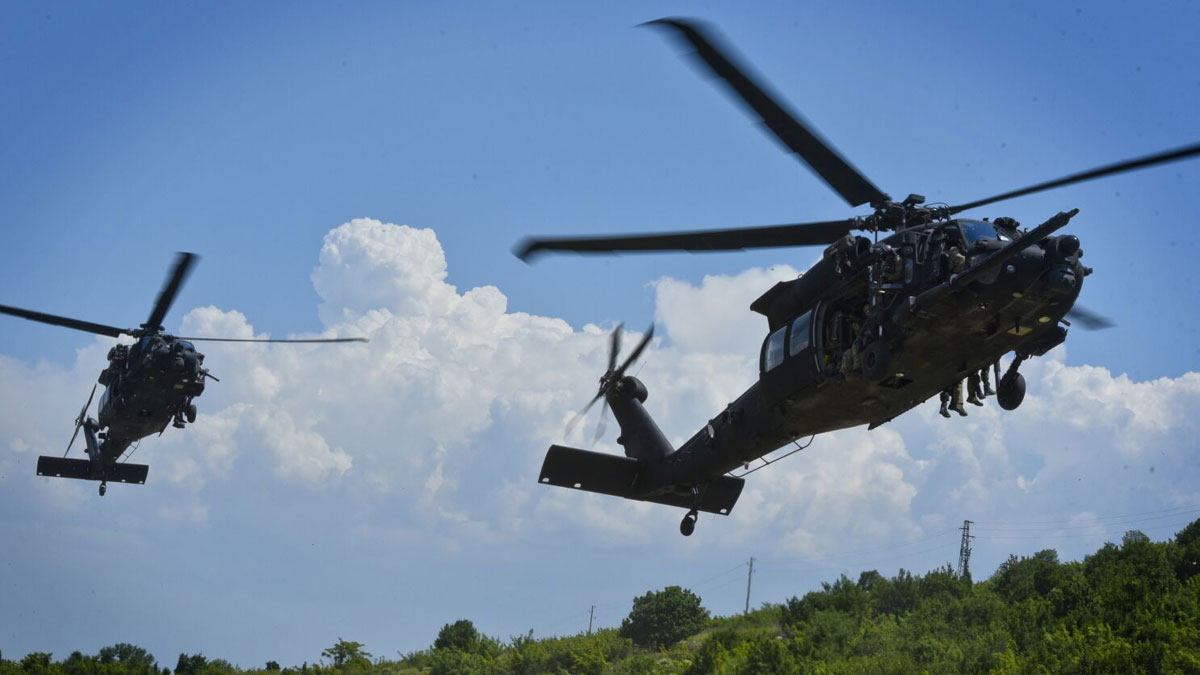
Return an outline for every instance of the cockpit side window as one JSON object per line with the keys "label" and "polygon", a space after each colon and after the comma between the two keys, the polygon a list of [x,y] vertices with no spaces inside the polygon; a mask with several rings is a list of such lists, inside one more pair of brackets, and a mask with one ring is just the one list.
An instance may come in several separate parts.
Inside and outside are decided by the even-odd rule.
{"label": "cockpit side window", "polygon": [[986,239],[998,240],[1002,242],[1012,242],[1011,237],[1003,231],[999,231],[993,224],[982,221],[964,219],[958,221],[965,239],[965,242],[968,247],[974,246],[976,242]]}
{"label": "cockpit side window", "polygon": [[764,345],[762,360],[762,372],[770,371],[782,363],[784,355],[784,345],[786,336],[787,326],[785,325],[769,335]]}
{"label": "cockpit side window", "polygon": [[789,355],[794,356],[809,346],[810,340],[810,333],[811,311],[796,318],[792,323],[788,351]]}

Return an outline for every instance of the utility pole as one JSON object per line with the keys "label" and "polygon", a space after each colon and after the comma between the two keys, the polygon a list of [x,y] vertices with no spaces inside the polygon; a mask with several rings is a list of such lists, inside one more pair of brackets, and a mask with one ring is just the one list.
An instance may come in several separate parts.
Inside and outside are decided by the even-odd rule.
{"label": "utility pole", "polygon": [[591,605],[589,612],[589,623],[587,632],[589,636],[592,632],[593,621],[595,605]]}
{"label": "utility pole", "polygon": [[962,533],[958,566],[958,573],[960,577],[964,578],[969,575],[969,560],[971,552],[971,540],[975,537],[969,533],[969,527],[973,521],[964,520],[964,524],[961,529]]}
{"label": "utility pole", "polygon": [[754,567],[754,557],[750,557],[748,565],[748,570],[747,587],[744,614],[748,614],[751,588],[751,583]]}

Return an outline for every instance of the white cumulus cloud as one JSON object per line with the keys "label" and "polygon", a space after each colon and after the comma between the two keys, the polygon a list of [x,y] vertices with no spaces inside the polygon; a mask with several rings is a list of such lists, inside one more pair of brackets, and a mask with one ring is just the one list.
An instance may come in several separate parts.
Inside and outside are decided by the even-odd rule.
{"label": "white cumulus cloud", "polygon": [[[202,413],[195,427],[146,440],[151,477],[189,488],[179,507],[159,509],[160,517],[178,525],[212,520],[218,505],[204,503],[204,491],[215,484],[244,484],[255,491],[337,491],[345,496],[362,532],[459,548],[470,542],[522,541],[549,532],[618,545],[676,546],[677,509],[540,486],[535,479],[549,443],[587,444],[596,414],[566,437],[563,426],[592,394],[605,363],[610,325],[574,328],[561,319],[510,311],[502,290],[489,285],[462,291],[453,286],[445,253],[433,231],[357,218],[328,232],[312,275],[325,337],[368,336],[369,345],[236,345],[204,343],[208,366],[221,377],[197,402]],[[818,437],[806,451],[751,476],[731,518],[706,517],[696,536],[729,548],[754,544],[775,556],[837,567],[851,564],[864,545],[902,545],[943,531],[972,516],[985,528],[1064,512],[1075,532],[1103,537],[1103,524],[1093,514],[1200,502],[1200,471],[1195,462],[1200,373],[1139,383],[1099,367],[1066,365],[1061,349],[1022,367],[1029,381],[1028,399],[1017,412],[1003,413],[991,401],[966,419],[942,420],[931,402],[877,430],[854,429]],[[747,305],[776,281],[796,277],[797,270],[784,266],[689,281],[666,278],[655,281],[658,336],[647,350],[640,375],[650,389],[648,408],[673,443],[681,443],[753,382],[766,322]],[[29,480],[36,455],[65,443],[81,387],[95,376],[110,341],[97,340],[70,370],[0,358],[0,484]],[[255,337],[251,319],[233,309],[200,306],[183,317],[182,334]],[[615,423],[595,449],[617,453]],[[626,349],[641,336],[631,332]]]}

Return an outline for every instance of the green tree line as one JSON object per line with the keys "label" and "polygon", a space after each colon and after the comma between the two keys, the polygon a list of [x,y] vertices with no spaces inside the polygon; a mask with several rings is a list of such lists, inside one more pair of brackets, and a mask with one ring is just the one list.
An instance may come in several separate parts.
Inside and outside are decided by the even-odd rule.
{"label": "green tree line", "polygon": [[248,670],[201,654],[180,654],[173,669],[158,663],[145,649],[123,642],[87,656],[77,652],[58,662],[49,653],[33,652],[16,661],[0,658],[0,675],[395,675],[617,674],[666,673],[681,675],[721,674],[962,673],[1200,673],[1200,523],[1197,519],[1168,541],[1154,542],[1138,531],[1127,532],[1119,545],[1110,543],[1078,562],[1061,562],[1053,549],[1025,557],[1010,556],[989,579],[975,582],[945,567],[918,576],[903,570],[890,578],[873,571],[823,584],[822,588],[742,616],[710,617],[699,596],[676,585],[638,597],[619,628],[569,636],[536,639],[531,632],[504,640],[481,634],[467,618],[443,626],[430,648],[392,658],[372,656],[361,643],[338,638],[315,663],[283,668],[275,661]]}

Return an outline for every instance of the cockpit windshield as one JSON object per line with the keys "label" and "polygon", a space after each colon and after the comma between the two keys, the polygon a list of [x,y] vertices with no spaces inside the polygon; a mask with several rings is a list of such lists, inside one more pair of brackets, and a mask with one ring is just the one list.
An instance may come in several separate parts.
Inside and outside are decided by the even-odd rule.
{"label": "cockpit windshield", "polygon": [[992,223],[981,221],[960,219],[958,222],[965,238],[965,242],[968,247],[974,246],[976,242],[986,239],[998,240],[1002,242],[1008,243],[1012,241],[1012,237],[1004,231],[997,229]]}

